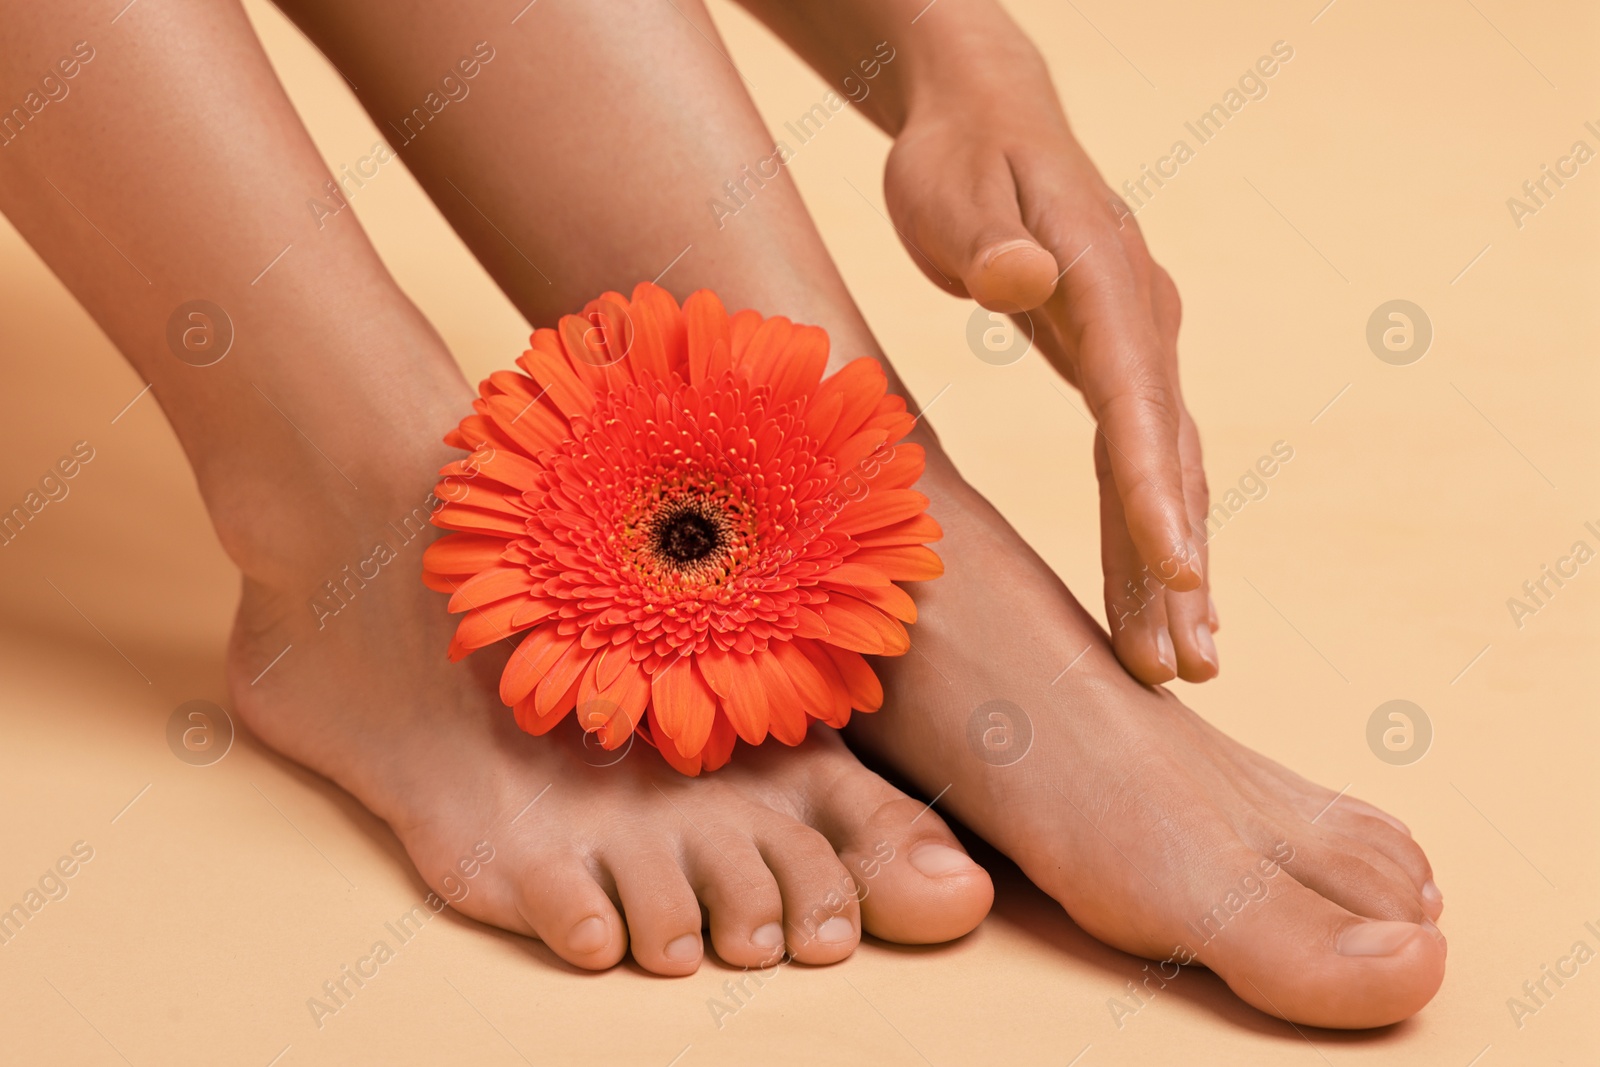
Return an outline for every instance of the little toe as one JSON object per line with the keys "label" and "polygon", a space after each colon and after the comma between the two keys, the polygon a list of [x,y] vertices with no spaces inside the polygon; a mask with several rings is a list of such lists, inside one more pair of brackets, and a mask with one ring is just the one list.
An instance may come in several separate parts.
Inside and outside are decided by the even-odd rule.
{"label": "little toe", "polygon": [[665,976],[679,976],[694,973],[703,957],[702,920],[699,902],[677,858],[662,848],[635,847],[622,849],[605,856],[606,865],[615,882],[628,928],[632,957],[646,970]]}
{"label": "little toe", "polygon": [[576,855],[558,858],[541,858],[524,872],[518,881],[517,908],[525,922],[548,947],[567,962],[586,969],[601,970],[614,966],[626,953],[628,942],[626,927],[611,900]]}

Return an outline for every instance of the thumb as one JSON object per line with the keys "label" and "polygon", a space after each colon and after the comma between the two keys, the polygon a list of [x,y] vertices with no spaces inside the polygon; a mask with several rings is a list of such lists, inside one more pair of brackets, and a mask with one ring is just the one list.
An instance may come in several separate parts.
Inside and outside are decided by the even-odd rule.
{"label": "thumb", "polygon": [[1021,227],[1019,218],[1015,229],[986,224],[969,240],[970,249],[960,270],[963,281],[972,298],[987,309],[1005,313],[1013,313],[1033,309],[1044,303],[1054,291],[1058,274],[1056,259]]}
{"label": "thumb", "polygon": [[1023,223],[1014,179],[1003,159],[998,166],[986,166],[983,173],[956,180],[947,172],[935,180],[892,164],[885,178],[891,214],[903,218],[902,237],[908,232],[917,236],[911,252],[949,281],[958,279],[969,295],[986,309],[1004,313],[1027,311],[1044,303],[1055,289],[1060,270],[1053,255],[1038,242]]}

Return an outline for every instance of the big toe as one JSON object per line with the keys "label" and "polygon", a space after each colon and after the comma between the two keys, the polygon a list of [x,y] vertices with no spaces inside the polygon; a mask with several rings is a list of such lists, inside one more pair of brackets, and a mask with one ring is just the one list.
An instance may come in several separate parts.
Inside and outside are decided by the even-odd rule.
{"label": "big toe", "polygon": [[1260,901],[1244,900],[1238,911],[1227,910],[1225,922],[1200,926],[1207,938],[1196,958],[1222,977],[1238,995],[1261,1010],[1297,1023],[1334,1028],[1370,1028],[1398,1022],[1418,1012],[1434,995],[1444,980],[1446,941],[1431,920],[1415,922],[1367,918],[1349,911],[1280,871]]}
{"label": "big toe", "polygon": [[858,779],[830,792],[823,829],[856,883],[864,931],[885,940],[909,944],[939,943],[961,937],[976,928],[987,915],[994,899],[991,877],[967,855],[947,826],[929,806],[904,795],[864,768]]}

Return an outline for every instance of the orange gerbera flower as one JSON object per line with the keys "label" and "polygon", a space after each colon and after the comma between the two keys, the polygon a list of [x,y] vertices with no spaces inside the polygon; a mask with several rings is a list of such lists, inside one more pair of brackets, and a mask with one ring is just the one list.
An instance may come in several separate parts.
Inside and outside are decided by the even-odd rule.
{"label": "orange gerbera flower", "polygon": [[581,725],[614,750],[638,730],[676,768],[691,775],[726,764],[737,739],[800,744],[812,718],[841,728],[853,709],[874,711],[883,692],[864,654],[897,655],[907,651],[916,606],[894,581],[936,578],[943,566],[925,543],[941,536],[921,494],[910,488],[925,467],[922,447],[897,443],[915,424],[874,359],[859,358],[825,380],[828,340],[823,330],[746,310],[729,316],[713,292],[697,291],[680,307],[667,291],[646,282],[629,298],[608,292],[552,329],[538,329],[515,371],[498,372],[482,383],[473,411],[445,440],[474,454],[443,469],[433,522],[452,531],[427,549],[424,572],[429,587],[452,593],[450,610],[465,613],[449,651],[452,659],[526,630],[503,672],[499,693],[525,731],[543,735],[576,708]]}

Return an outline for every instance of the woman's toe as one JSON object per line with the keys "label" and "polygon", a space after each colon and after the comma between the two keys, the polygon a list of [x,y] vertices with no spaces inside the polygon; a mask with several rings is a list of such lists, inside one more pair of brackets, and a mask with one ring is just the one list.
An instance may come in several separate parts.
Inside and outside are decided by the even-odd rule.
{"label": "woman's toe", "polygon": [[1295,843],[1294,857],[1284,865],[1299,882],[1353,913],[1372,919],[1419,922],[1427,916],[1420,885],[1384,854],[1357,839],[1338,832],[1312,828],[1314,833]]}
{"label": "woman's toe", "polygon": [[[1239,996],[1263,1011],[1304,1024],[1341,1028],[1366,1028],[1392,1024],[1413,1015],[1430,1000],[1444,979],[1446,941],[1431,921],[1414,922],[1369,918],[1355,914],[1298,881],[1290,872],[1299,867],[1299,856],[1275,876],[1264,881],[1268,891],[1260,900],[1247,901],[1197,949],[1197,958],[1224,979]],[[1255,857],[1241,854],[1237,867],[1248,868]]]}
{"label": "woman's toe", "polygon": [[860,939],[860,915],[855,885],[826,837],[810,827],[775,812],[764,827],[758,827],[756,845],[777,883],[782,897],[785,940],[789,955],[801,962],[813,964],[834,963],[852,954]]}
{"label": "woman's toe", "polygon": [[628,947],[627,930],[610,898],[590,874],[576,855],[557,858],[540,857],[519,874],[516,908],[529,927],[552,951],[574,966],[601,971],[621,961]]}
{"label": "woman's toe", "polygon": [[748,968],[766,966],[782,954],[785,943],[783,901],[777,881],[752,841],[725,840],[716,843],[703,839],[689,842],[688,868],[691,883],[709,917],[709,929],[716,954],[728,965]]}
{"label": "woman's toe", "polygon": [[641,844],[620,849],[605,856],[606,865],[617,887],[627,925],[632,956],[644,969],[665,976],[691,975],[698,967],[703,955],[701,910],[696,896],[676,857],[661,847]]}
{"label": "woman's toe", "polygon": [[970,932],[986,917],[994,899],[991,878],[964,851],[942,820],[929,806],[902,794],[873,774],[872,781],[838,790],[828,804],[828,818],[823,826],[858,887],[863,928],[876,937],[900,943],[921,944],[949,941]]}

